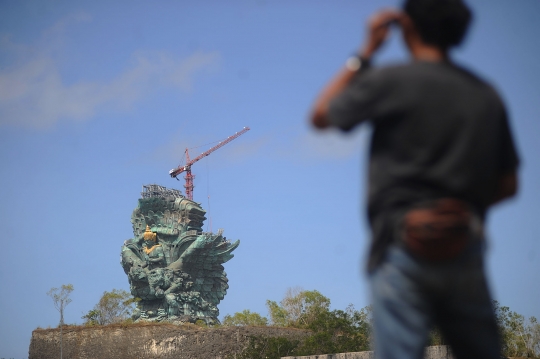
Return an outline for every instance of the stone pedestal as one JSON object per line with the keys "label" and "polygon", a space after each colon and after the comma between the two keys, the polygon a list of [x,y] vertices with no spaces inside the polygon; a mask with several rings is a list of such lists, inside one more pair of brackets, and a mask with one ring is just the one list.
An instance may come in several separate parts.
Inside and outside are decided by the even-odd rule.
{"label": "stone pedestal", "polygon": [[[309,332],[297,329],[266,327],[237,327],[203,328],[193,325],[180,326],[169,324],[153,324],[146,323],[123,326],[119,325],[88,327],[64,327],[63,338],[63,359],[94,359],[98,358],[115,359],[220,359],[240,353],[248,343],[250,336],[277,337],[285,337],[289,339],[300,339],[307,336]],[[60,329],[37,329],[33,330],[29,353],[29,359],[59,359],[60,347]]]}

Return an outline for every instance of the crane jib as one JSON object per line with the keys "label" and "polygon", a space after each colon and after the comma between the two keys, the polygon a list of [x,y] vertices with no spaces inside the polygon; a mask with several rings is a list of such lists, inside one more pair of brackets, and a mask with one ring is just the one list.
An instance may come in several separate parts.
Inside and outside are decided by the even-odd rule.
{"label": "crane jib", "polygon": [[170,176],[176,178],[180,173],[187,172],[185,177],[186,183],[184,187],[186,188],[186,197],[191,200],[193,200],[193,179],[194,175],[191,174],[191,166],[202,158],[207,156],[216,150],[222,147],[251,129],[249,127],[245,127],[240,131],[235,133],[235,134],[220,142],[217,145],[202,153],[197,157],[191,160],[190,160],[189,156],[189,152],[187,148],[185,152],[186,160],[186,165],[178,167],[169,171]]}

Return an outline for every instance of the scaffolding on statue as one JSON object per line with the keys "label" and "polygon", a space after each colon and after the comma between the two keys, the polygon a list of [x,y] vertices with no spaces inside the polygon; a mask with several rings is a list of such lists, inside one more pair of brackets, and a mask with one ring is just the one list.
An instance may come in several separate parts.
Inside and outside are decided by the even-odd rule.
{"label": "scaffolding on statue", "polygon": [[184,197],[180,191],[176,189],[171,189],[155,184],[151,184],[149,185],[143,185],[143,190],[141,193],[141,198],[160,198],[173,197],[175,198]]}

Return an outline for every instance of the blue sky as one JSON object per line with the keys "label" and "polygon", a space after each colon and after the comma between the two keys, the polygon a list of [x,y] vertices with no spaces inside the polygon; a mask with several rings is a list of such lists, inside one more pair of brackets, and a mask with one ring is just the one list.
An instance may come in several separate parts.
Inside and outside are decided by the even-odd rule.
{"label": "blue sky", "polygon": [[[183,150],[221,140],[249,125],[250,131],[192,167],[196,176],[194,198],[210,213],[213,231],[224,227],[227,238],[242,240],[234,258],[225,265],[231,287],[219,308],[222,315],[248,309],[266,314],[265,299],[280,300],[288,287],[315,288],[331,299],[333,308],[345,308],[350,302],[359,308],[370,303],[362,268],[369,234],[363,214],[365,158],[370,128],[362,127],[350,135],[316,133],[307,124],[307,114],[319,90],[359,46],[364,34],[364,20],[377,8],[397,5],[397,1],[212,1],[114,1],[0,1],[0,213],[3,227],[1,274],[0,358],[26,358],[32,329],[57,325],[59,317],[46,291],[69,282],[76,288],[65,314],[67,323],[82,323],[81,316],[93,307],[105,290],[130,289],[119,262],[120,246],[132,235],[130,218],[143,184],[155,183],[182,190],[182,183],[169,178],[167,171],[181,163]],[[469,0],[476,16],[468,41],[454,54],[457,60],[494,84],[507,104],[522,161],[519,196],[493,210],[487,223],[491,242],[487,263],[495,299],[519,313],[540,318],[540,139],[540,45],[539,0]],[[376,60],[379,65],[408,59],[396,33]],[[194,156],[209,146],[191,150]]]}

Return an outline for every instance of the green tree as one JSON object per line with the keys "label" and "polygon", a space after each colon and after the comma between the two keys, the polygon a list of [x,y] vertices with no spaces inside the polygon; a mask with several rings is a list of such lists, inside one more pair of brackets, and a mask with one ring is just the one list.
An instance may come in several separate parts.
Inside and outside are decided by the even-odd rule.
{"label": "green tree", "polygon": [[439,328],[437,327],[432,329],[431,329],[429,333],[429,339],[428,343],[429,346],[433,346],[446,345],[446,343]]}
{"label": "green tree", "polygon": [[85,321],[85,325],[104,325],[123,322],[129,319],[134,308],[134,304],[138,301],[131,294],[124,290],[114,289],[110,292],[105,291],[97,304],[87,314],[82,317]]}
{"label": "green tree", "polygon": [[[369,350],[371,341],[371,307],[366,307],[358,311],[351,304],[344,310],[330,310],[330,300],[316,290],[307,291],[296,288],[287,290],[284,298],[279,303],[268,300],[266,304],[269,310],[269,314],[272,324],[278,326],[286,326],[312,330],[313,334],[301,342],[280,342],[281,348],[285,348],[293,355],[314,355],[327,353],[346,352]],[[272,359],[271,353],[276,353],[278,348],[271,347],[278,344],[267,340],[260,339],[253,342],[250,351],[252,356],[257,350]]]}
{"label": "green tree", "polygon": [[267,300],[266,303],[269,313],[271,325],[278,326],[284,327],[288,325],[288,315],[287,311],[276,302],[275,301]]}
{"label": "green tree", "polygon": [[46,294],[51,297],[54,303],[55,308],[59,311],[60,315],[60,324],[59,322],[60,330],[60,358],[62,359],[63,353],[63,337],[64,315],[64,309],[72,300],[69,298],[74,288],[72,284],[66,284],[68,285],[63,285],[59,288],[52,287]]}
{"label": "green tree", "polygon": [[262,317],[259,313],[253,312],[249,310],[243,310],[242,312],[238,312],[231,316],[229,315],[225,315],[222,324],[225,326],[265,326],[268,324],[268,320],[266,317]]}
{"label": "green tree", "polygon": [[345,311],[341,310],[322,310],[317,313],[305,328],[312,330],[314,334],[306,339],[295,351],[295,355],[313,355],[329,353],[353,352],[370,350],[371,336],[371,307],[366,307],[358,311],[350,304]]}
{"label": "green tree", "polygon": [[[330,310],[330,300],[316,290],[306,291],[299,288],[287,289],[284,299],[279,302],[267,300],[267,304],[271,324],[275,326],[285,326],[311,330],[312,334],[302,341],[279,338],[252,337],[246,349],[238,358],[263,359],[277,359],[284,356],[298,356],[345,352],[352,352],[370,350],[372,331],[372,318],[370,305],[357,311],[351,304],[344,310]],[[518,313],[511,311],[509,307],[500,306],[498,302],[494,301],[496,316],[503,343],[503,355],[507,357],[514,357],[518,356],[540,358],[540,324],[535,317],[526,318]],[[434,329],[430,334],[430,345],[439,345],[444,344],[444,339],[438,329]],[[234,319],[240,323],[231,325],[250,325],[248,319],[250,315],[258,314],[245,310]],[[229,320],[234,324],[233,317],[229,316]]]}
{"label": "green tree", "polygon": [[531,317],[527,320],[524,316],[510,310],[510,307],[502,306],[496,301],[493,302],[502,342],[503,355],[510,357],[522,356],[525,357],[540,357],[540,324],[535,317]]}
{"label": "green tree", "polygon": [[307,327],[310,323],[316,319],[318,315],[328,311],[330,304],[330,300],[326,297],[316,290],[310,291],[306,291],[296,286],[296,288],[289,288],[279,305],[274,301],[267,300],[267,306],[269,310],[269,314],[272,324],[278,326],[289,326],[301,328]]}

